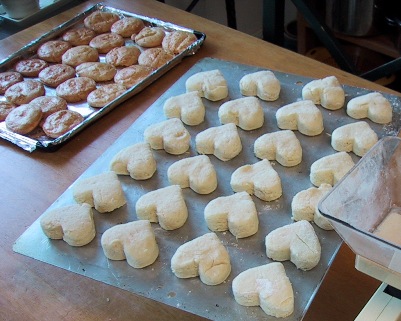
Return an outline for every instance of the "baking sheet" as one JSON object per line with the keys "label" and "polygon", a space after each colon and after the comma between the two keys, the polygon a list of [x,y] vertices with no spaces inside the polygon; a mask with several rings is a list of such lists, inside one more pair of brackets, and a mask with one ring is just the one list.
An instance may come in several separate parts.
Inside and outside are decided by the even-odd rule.
{"label": "baking sheet", "polygon": [[[57,149],[63,143],[69,140],[89,125],[109,112],[123,102],[144,89],[182,61],[184,57],[195,54],[199,49],[207,36],[203,33],[154,18],[135,14],[98,3],[74,18],[60,25],[51,31],[36,39],[2,61],[0,61],[0,72],[12,70],[15,63],[20,59],[37,58],[36,52],[39,46],[47,41],[55,39],[59,39],[64,32],[73,27],[83,26],[83,22],[86,17],[95,11],[99,10],[107,12],[113,12],[122,17],[128,16],[142,19],[147,26],[158,26],[163,28],[168,32],[176,30],[183,30],[192,33],[197,37],[197,41],[192,44],[182,52],[178,54],[171,60],[153,72],[146,78],[130,88],[124,93],[111,102],[101,108],[94,108],[88,105],[86,101],[75,103],[68,103],[68,108],[78,112],[85,118],[83,122],[65,134],[55,139],[47,137],[39,127],[27,135],[21,135],[8,130],[4,121],[0,123],[0,137],[9,141],[30,152],[38,148],[50,151]],[[46,96],[56,96],[55,88],[45,86]],[[137,46],[142,51],[147,49],[138,46],[130,39],[125,38],[125,46]],[[99,62],[105,62],[105,54],[99,54]],[[96,83],[98,87],[111,82]],[[23,77],[27,79],[39,80],[39,78]],[[4,96],[0,95],[0,100],[5,100]]]}
{"label": "baking sheet", "polygon": [[[300,99],[302,86],[313,79],[273,71],[282,84],[279,100],[272,102],[262,102],[265,114],[265,123],[262,128],[247,132],[239,129],[243,150],[238,156],[224,163],[213,156],[209,157],[217,170],[218,188],[210,195],[199,195],[188,189],[183,190],[189,213],[188,222],[178,230],[166,231],[160,228],[158,224],[152,224],[160,250],[160,255],[154,264],[143,269],[134,269],[124,261],[110,261],[104,256],[100,243],[102,232],[116,224],[136,220],[135,203],[138,198],[148,192],[168,185],[167,169],[173,162],[186,157],[197,155],[194,144],[196,134],[207,128],[220,125],[217,114],[219,106],[226,101],[242,97],[239,90],[239,80],[246,74],[260,70],[261,68],[209,58],[198,62],[137,119],[127,131],[119,137],[107,151],[83,173],[81,177],[89,177],[108,170],[111,158],[121,149],[132,144],[143,141],[143,133],[148,125],[165,120],[162,103],[168,98],[185,92],[185,80],[191,75],[201,71],[219,69],[227,80],[229,88],[229,97],[221,101],[213,102],[203,99],[206,109],[206,121],[198,126],[187,127],[192,136],[190,152],[178,156],[170,155],[162,151],[153,151],[157,162],[157,171],[151,179],[144,181],[135,181],[128,176],[119,176],[127,199],[127,205],[109,214],[95,213],[97,236],[90,244],[80,248],[69,247],[64,241],[50,240],[42,233],[38,219],[14,244],[15,251],[33,258],[126,290],[213,320],[276,320],[268,316],[258,307],[244,307],[235,302],[231,288],[232,280],[241,272],[249,268],[272,262],[265,254],[264,238],[273,229],[291,223],[291,200],[296,193],[312,186],[309,180],[309,169],[311,164],[321,157],[335,152],[330,145],[330,133],[338,126],[355,121],[346,115],[345,110],[329,111],[319,107],[324,116],[324,133],[314,137],[308,137],[296,132],[303,149],[303,162],[297,166],[286,168],[275,162],[271,162],[283,182],[283,196],[273,202],[264,202],[253,196],[258,212],[260,222],[257,234],[244,239],[237,239],[228,232],[216,233],[231,255],[232,271],[226,282],[216,286],[206,286],[198,278],[182,279],[175,277],[170,268],[170,259],[181,244],[209,232],[203,217],[203,210],[207,203],[218,196],[231,195],[230,178],[234,170],[240,166],[257,162],[253,152],[253,144],[256,138],[266,133],[279,130],[276,124],[275,113],[280,106]],[[313,225],[323,248],[320,263],[310,271],[297,270],[294,264],[288,261],[283,263],[293,286],[295,297],[295,309],[293,314],[282,320],[301,320],[304,315],[342,242],[340,237],[333,231],[325,231]],[[386,126],[371,124],[379,136],[396,135],[400,127],[400,98],[386,94],[394,108],[394,122]],[[70,187],[50,206],[53,208],[74,203]],[[369,92],[364,89],[345,86],[347,99]],[[353,155],[355,162],[360,158]]]}

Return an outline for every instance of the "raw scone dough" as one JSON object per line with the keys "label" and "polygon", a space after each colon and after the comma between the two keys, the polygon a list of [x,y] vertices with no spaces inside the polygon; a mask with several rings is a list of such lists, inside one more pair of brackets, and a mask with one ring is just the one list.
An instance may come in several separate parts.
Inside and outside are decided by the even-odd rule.
{"label": "raw scone dough", "polygon": [[124,148],[117,153],[113,158],[110,163],[110,169],[119,175],[130,175],[133,179],[138,180],[145,180],[151,178],[157,169],[157,165],[151,149],[149,143],[137,143]]}
{"label": "raw scone dough", "polygon": [[209,202],[204,210],[204,214],[205,220],[209,229],[214,232],[220,232],[229,230],[236,238],[244,238],[255,234],[258,230],[259,221],[256,207],[250,195],[245,192],[240,192],[232,195],[219,197]]}
{"label": "raw scone dough", "polygon": [[391,122],[393,113],[391,104],[381,93],[377,92],[374,92],[359,96],[352,99],[348,102],[346,111],[349,116],[355,119],[367,118],[376,123],[382,124],[386,124]]}
{"label": "raw scone dough", "polygon": [[294,294],[291,282],[287,276],[283,264],[279,262],[274,262],[267,264],[251,268],[242,272],[233,279],[232,286],[234,297],[237,303],[244,306],[260,306],[266,314],[277,318],[286,317],[292,314],[294,310]]}
{"label": "raw scone dough", "polygon": [[305,85],[302,90],[302,98],[305,100],[312,100],[315,104],[319,104],[323,107],[330,110],[335,110],[339,109],[343,107],[345,102],[345,92],[337,78],[334,76],[329,76],[322,79],[317,79],[310,82]]}
{"label": "raw scone dough", "polygon": [[177,118],[173,118],[154,124],[147,127],[144,132],[144,138],[146,142],[150,144],[151,148],[156,150],[163,149],[170,154],[177,155],[185,153],[189,148],[191,139],[190,134],[183,124],[181,120]]}
{"label": "raw scone dough", "polygon": [[179,247],[171,259],[171,268],[174,274],[179,278],[191,278],[199,275],[201,281],[208,285],[216,285],[224,282],[231,272],[231,266],[229,254],[228,252],[215,233],[207,233],[184,244]]}
{"label": "raw scone dough", "polygon": [[251,96],[228,101],[224,103],[219,107],[218,116],[221,124],[234,123],[239,127],[244,130],[251,130],[256,129],[262,127],[264,120],[264,114],[262,106],[258,98]]}
{"label": "raw scone dough", "polygon": [[274,101],[278,99],[280,93],[281,87],[279,80],[276,77],[272,71],[264,70],[245,75],[242,77],[239,84],[240,90],[242,95],[247,96],[256,96],[263,100],[268,101]]}
{"label": "raw scone dough", "polygon": [[228,123],[228,124],[220,126],[215,127],[211,127],[197,134],[195,139],[197,152],[201,154],[213,154],[219,159],[223,161],[227,161],[232,159],[239,154],[242,150],[242,145],[241,141],[236,125],[232,123]]}
{"label": "raw scone dough", "polygon": [[307,220],[302,220],[297,222],[282,226],[270,232],[265,238],[266,252],[268,257],[276,261],[284,261],[289,260],[296,265],[297,268],[305,271],[314,268],[319,263],[321,255],[321,248],[319,240],[312,225]]}
{"label": "raw scone dough", "polygon": [[329,184],[333,186],[354,166],[354,162],[351,156],[346,152],[337,152],[337,153],[325,156],[317,160],[311,165],[310,172],[310,180],[312,184],[318,187],[324,183]]}
{"label": "raw scone dough", "polygon": [[163,107],[164,113],[167,118],[177,118],[181,119],[184,124],[192,126],[198,125],[204,121],[205,115],[205,107],[200,96],[198,92],[194,91],[171,97],[166,100]]}
{"label": "raw scone dough", "polygon": [[135,206],[136,212],[138,219],[147,220],[151,222],[159,223],[162,228],[166,230],[173,230],[182,227],[188,218],[188,212],[184,197],[183,196],[181,188],[179,185],[173,185],[151,191],[145,194],[138,199]]}
{"label": "raw scone dough", "polygon": [[94,239],[96,232],[92,209],[90,205],[83,203],[85,204],[76,204],[53,209],[47,211],[41,216],[40,223],[42,230],[47,237],[51,239],[62,239],[71,246],[83,246],[89,243]]}
{"label": "raw scone dough", "polygon": [[329,220],[322,216],[317,208],[319,202],[332,188],[332,186],[328,184],[324,183],[317,187],[311,187],[307,189],[301,191],[296,194],[293,198],[291,203],[292,215],[292,220],[297,221],[306,220],[312,222],[312,221],[321,228],[325,230],[332,230],[333,228]]}
{"label": "raw scone dough", "polygon": [[216,70],[207,71],[199,72],[191,76],[187,79],[185,84],[187,92],[196,91],[199,93],[200,97],[204,97],[211,101],[217,101],[226,98],[228,95],[228,88],[227,83],[221,71],[216,69]]}
{"label": "raw scone dough", "polygon": [[217,175],[215,169],[208,156],[204,155],[200,155],[178,160],[169,167],[167,173],[169,182],[174,185],[178,185],[182,188],[190,188],[198,194],[208,194],[213,192],[217,187]]}
{"label": "raw scone dough", "polygon": [[352,152],[361,157],[366,154],[369,149],[378,141],[378,137],[375,131],[371,128],[367,122],[363,121],[347,124],[337,128],[332,132],[331,140],[331,144],[333,148],[337,151]]}
{"label": "raw scone dough", "polygon": [[278,126],[281,129],[297,130],[301,133],[308,136],[314,136],[318,135],[323,132],[323,117],[321,112],[311,100],[303,100],[288,104],[278,109],[276,113],[276,117]]}
{"label": "raw scone dough", "polygon": [[273,168],[268,159],[264,159],[252,165],[245,165],[240,167],[234,171],[231,177],[230,185],[235,192],[240,192],[244,191],[251,195],[254,195],[264,201],[271,201],[279,198],[282,194],[282,189],[281,180],[277,172]]}
{"label": "raw scone dough", "polygon": [[283,166],[289,167],[297,165],[302,162],[302,148],[300,143],[298,139],[292,130],[284,130],[265,134],[256,139],[254,146],[254,152],[255,156],[261,159],[275,160]]}
{"label": "raw scone dough", "polygon": [[104,232],[101,238],[101,244],[106,257],[111,260],[126,260],[129,265],[135,268],[142,268],[151,265],[157,258],[159,254],[159,249],[150,222],[146,220],[140,220],[122,224],[115,225]]}
{"label": "raw scone dough", "polygon": [[83,178],[79,180],[72,186],[73,196],[76,202],[81,204],[86,203],[95,208],[100,213],[110,212],[126,204],[125,196],[120,182],[115,172],[110,171],[86,178]]}

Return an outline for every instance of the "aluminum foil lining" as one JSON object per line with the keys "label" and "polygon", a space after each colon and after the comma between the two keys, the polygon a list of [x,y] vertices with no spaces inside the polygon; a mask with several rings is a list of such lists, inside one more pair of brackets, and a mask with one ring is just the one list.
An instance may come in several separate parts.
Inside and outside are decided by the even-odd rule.
{"label": "aluminum foil lining", "polygon": [[[135,181],[128,176],[119,176],[127,199],[127,205],[108,214],[95,213],[97,236],[92,242],[82,248],[74,248],[59,240],[49,240],[42,232],[38,218],[15,243],[14,250],[30,257],[143,296],[212,320],[276,320],[276,318],[267,316],[260,307],[245,307],[236,303],[231,290],[232,280],[241,272],[249,268],[272,262],[265,254],[264,237],[274,229],[293,222],[291,218],[291,201],[295,194],[312,186],[309,179],[310,166],[315,160],[335,152],[330,144],[330,135],[336,127],[357,121],[347,116],[344,109],[329,111],[319,106],[324,118],[324,133],[310,138],[295,131],[303,150],[303,160],[298,166],[284,167],[272,160],[272,165],[282,180],[283,195],[275,201],[265,202],[253,196],[259,218],[259,231],[251,237],[237,240],[230,232],[216,233],[230,254],[232,271],[225,283],[215,286],[207,286],[196,277],[188,279],[179,279],[171,272],[170,259],[181,244],[209,232],[204,219],[204,209],[208,202],[217,197],[233,194],[230,184],[230,177],[234,170],[245,164],[252,164],[258,161],[253,152],[254,141],[264,133],[278,131],[275,114],[279,107],[300,99],[302,86],[313,79],[300,76],[273,71],[281,84],[280,98],[273,102],[261,101],[264,111],[265,122],[262,128],[251,131],[239,130],[243,151],[231,161],[223,162],[211,155],[210,159],[216,170],[218,179],[218,188],[210,195],[199,195],[189,189],[183,190],[190,217],[182,228],[172,231],[164,231],[157,223],[152,225],[160,251],[158,259],[151,265],[143,269],[134,269],[124,261],[110,261],[104,256],[100,243],[101,234],[113,225],[136,220],[135,203],[139,197],[150,191],[170,185],[167,178],[167,168],[178,159],[196,155],[195,142],[196,134],[210,127],[220,125],[217,113],[220,105],[226,101],[240,98],[239,81],[244,75],[261,70],[261,68],[210,58],[199,61],[138,118],[82,175],[79,179],[92,176],[109,170],[109,164],[114,155],[124,147],[143,141],[143,131],[151,124],[165,120],[163,105],[167,99],[185,92],[185,81],[192,75],[202,71],[220,69],[228,83],[229,97],[221,101],[213,102],[203,99],[206,110],[206,119],[202,124],[195,126],[186,126],[192,137],[190,151],[180,156],[169,155],[163,151],[154,151],[158,169],[151,179],[144,181]],[[295,309],[293,314],[283,320],[301,320],[306,312],[341,244],[342,240],[335,231],[325,231],[313,224],[322,248],[322,255],[319,264],[310,271],[300,271],[289,261],[282,262],[293,287],[295,296]],[[386,95],[394,106],[394,122],[384,126],[370,123],[379,136],[396,135],[400,129],[401,101],[397,96]],[[72,189],[68,188],[50,208],[73,204]],[[361,88],[344,86],[347,102],[350,98],[370,92]],[[351,153],[355,161],[361,159]]]}
{"label": "aluminum foil lining", "polygon": [[[73,27],[78,27],[83,24],[83,20],[94,11],[98,10],[115,13],[122,17],[127,16],[140,18],[149,26],[158,26],[169,32],[176,30],[181,30],[193,33],[197,37],[197,41],[192,44],[182,52],[174,57],[173,59],[153,72],[146,78],[129,89],[113,101],[101,108],[94,108],[88,105],[86,101],[77,103],[68,103],[68,108],[76,111],[85,117],[83,122],[65,134],[55,139],[47,137],[39,127],[27,135],[22,135],[14,133],[7,129],[4,121],[0,123],[0,137],[13,143],[27,151],[31,152],[39,148],[49,151],[53,151],[60,147],[61,144],[69,140],[89,125],[112,110],[120,104],[143,90],[149,85],[182,61],[184,57],[195,54],[204,42],[206,35],[198,31],[193,30],[151,17],[144,16],[121,10],[99,3],[68,21],[62,24],[26,45],[18,51],[0,62],[0,72],[12,70],[13,66],[18,60],[37,57],[36,52],[39,46],[47,41],[60,38],[65,31]],[[55,96],[55,88],[45,86],[47,96]],[[131,39],[126,39],[126,45],[137,46]],[[99,61],[105,62],[105,54],[99,54]],[[6,100],[5,97],[0,95],[0,100]],[[109,82],[102,82],[103,85]],[[37,78],[28,78],[31,79],[39,79]],[[142,50],[146,49],[138,47]]]}

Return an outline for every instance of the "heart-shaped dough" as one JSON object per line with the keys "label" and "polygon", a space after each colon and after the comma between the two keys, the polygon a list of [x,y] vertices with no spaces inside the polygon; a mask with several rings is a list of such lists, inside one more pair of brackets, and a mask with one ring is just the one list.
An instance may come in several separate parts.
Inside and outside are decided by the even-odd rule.
{"label": "heart-shaped dough", "polygon": [[180,278],[189,278],[199,276],[202,282],[208,285],[216,285],[224,282],[231,272],[231,266],[229,254],[228,252],[215,233],[207,233],[180,246],[171,259],[171,269],[176,276]]}
{"label": "heart-shaped dough", "polygon": [[392,118],[393,112],[391,104],[388,99],[384,97],[381,93],[377,92],[374,92],[352,98],[347,105],[347,114],[351,117],[355,119],[369,118],[373,122],[381,124],[386,124],[391,122]]}
{"label": "heart-shaped dough", "polygon": [[336,151],[353,152],[357,155],[361,157],[366,154],[369,149],[378,141],[378,137],[375,131],[371,128],[367,122],[363,121],[347,124],[337,128],[332,132],[331,141],[331,145]]}
{"label": "heart-shaped dough", "polygon": [[200,124],[204,121],[205,113],[205,107],[200,96],[198,92],[194,91],[179,95],[168,98],[165,102],[163,106],[164,113],[167,118],[177,118],[181,119],[184,124],[192,126]]}
{"label": "heart-shaped dough", "polygon": [[135,208],[138,219],[147,220],[151,222],[158,222],[163,229],[168,230],[173,230],[179,228],[184,225],[188,217],[188,210],[183,196],[181,187],[177,185],[172,185],[149,192],[140,197],[136,203]]}
{"label": "heart-shaped dough", "polygon": [[101,245],[106,257],[111,260],[122,260],[126,259],[129,265],[135,268],[142,268],[151,264],[155,261],[159,254],[159,250],[152,227],[148,220],[140,220],[122,224],[115,225],[104,232],[101,238]]}
{"label": "heart-shaped dough", "polygon": [[260,306],[266,314],[276,317],[286,317],[292,314],[294,310],[294,292],[290,281],[286,274],[283,264],[279,262],[274,262],[268,264],[251,268],[240,273],[232,282],[232,288],[235,300],[239,304],[245,306]]}
{"label": "heart-shaped dough", "polygon": [[283,166],[288,167],[298,165],[302,160],[302,148],[300,143],[293,131],[289,130],[284,130],[265,134],[257,138],[254,144],[254,150],[255,156],[261,159],[275,160]]}
{"label": "heart-shaped dough", "polygon": [[155,160],[151,149],[149,143],[138,143],[127,147],[119,151],[113,158],[110,163],[110,169],[119,175],[130,175],[133,179],[140,180],[145,180],[151,178],[157,169],[157,165]]}
{"label": "heart-shaped dough", "polygon": [[253,130],[262,127],[264,122],[264,114],[262,106],[258,98],[251,96],[228,101],[222,104],[219,108],[218,114],[219,120],[221,124],[234,123],[239,127],[244,130]]}
{"label": "heart-shaped dough", "polygon": [[277,124],[280,129],[298,130],[301,133],[308,136],[314,136],[318,135],[323,132],[323,117],[321,112],[311,100],[304,100],[300,101],[297,101],[286,105],[278,109],[276,113]]}
{"label": "heart-shaped dough", "polygon": [[272,71],[265,70],[260,71],[248,74],[242,77],[239,84],[240,90],[242,95],[247,96],[256,96],[263,100],[268,101],[274,101],[278,99],[280,93],[281,87],[279,80],[276,77]]}
{"label": "heart-shaped dough", "polygon": [[197,134],[195,139],[197,152],[201,154],[213,154],[222,161],[226,161],[230,160],[236,156],[240,153],[242,149],[242,145],[241,141],[236,125],[232,123],[228,123],[228,124],[220,126],[215,127],[211,127]]}
{"label": "heart-shaped dough", "polygon": [[46,236],[51,239],[63,239],[68,244],[72,246],[82,246],[91,242],[95,236],[96,233],[92,210],[89,204],[83,203],[85,204],[76,204],[53,209],[47,211],[40,217],[40,224],[43,231]]}
{"label": "heart-shaped dough", "polygon": [[80,179],[72,187],[74,200],[81,204],[86,203],[92,206],[100,213],[110,212],[126,204],[125,196],[120,182],[116,173],[110,171],[86,178]]}
{"label": "heart-shaped dough", "polygon": [[185,158],[175,162],[168,168],[167,173],[168,179],[171,184],[178,185],[182,188],[190,188],[198,194],[208,194],[213,192],[217,187],[217,175],[215,169],[208,156],[204,155],[192,156],[194,157]]}
{"label": "heart-shaped dough", "polygon": [[302,220],[297,222],[279,227],[268,234],[265,239],[266,253],[269,258],[278,261],[284,261],[289,260],[296,265],[297,268],[303,270],[309,270],[315,267],[319,263],[321,255],[321,248],[319,240],[312,225],[307,220]]}
{"label": "heart-shaped dough", "polygon": [[235,192],[240,192],[244,191],[251,195],[254,195],[264,201],[271,201],[279,198],[282,194],[282,189],[281,180],[277,172],[273,168],[268,159],[264,159],[252,165],[245,165],[240,167],[234,171],[231,177],[230,185]]}
{"label": "heart-shaped dough", "polygon": [[250,195],[245,192],[241,192],[232,195],[219,197],[209,202],[204,209],[204,216],[209,229],[215,232],[229,230],[237,238],[244,238],[255,234],[258,230],[259,221],[256,207]]}
{"label": "heart-shaped dough", "polygon": [[228,95],[228,88],[227,83],[223,75],[219,69],[214,70],[199,72],[191,76],[187,79],[185,84],[187,92],[195,91],[199,93],[200,97],[204,97],[209,100],[213,101],[217,101],[226,98]]}
{"label": "heart-shaped dough", "polygon": [[190,134],[183,124],[181,120],[177,118],[172,118],[161,122],[153,124],[147,127],[144,132],[144,138],[146,142],[150,144],[151,148],[157,150],[163,149],[170,154],[177,155],[185,153],[189,148],[191,138]]}

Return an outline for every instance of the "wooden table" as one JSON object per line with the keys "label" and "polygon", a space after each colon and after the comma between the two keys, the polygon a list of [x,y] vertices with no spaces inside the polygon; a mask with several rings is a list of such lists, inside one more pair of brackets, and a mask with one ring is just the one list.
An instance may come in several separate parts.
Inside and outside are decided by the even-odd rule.
{"label": "wooden table", "polygon": [[[344,84],[399,94],[378,85],[255,38],[237,31],[158,2],[149,0],[103,1],[114,7],[176,23],[206,33],[207,39],[198,54],[185,58],[183,62],[144,91],[124,103],[105,117],[92,125],[56,152],[51,153],[36,151],[30,154],[4,140],[0,140],[0,169],[1,173],[0,210],[1,223],[0,228],[0,320],[81,320],[192,320],[204,320],[202,318],[128,292],[32,259],[13,252],[12,247],[14,242],[77,178],[95,160],[134,122],[141,113],[145,110],[182,75],[201,58],[213,57],[290,73],[319,78],[334,74]],[[343,245],[332,265],[304,320],[353,320],[377,288],[379,282],[355,270],[354,265],[355,256],[347,246]],[[89,1],[1,41],[0,60],[30,41],[93,5],[96,1]]]}

